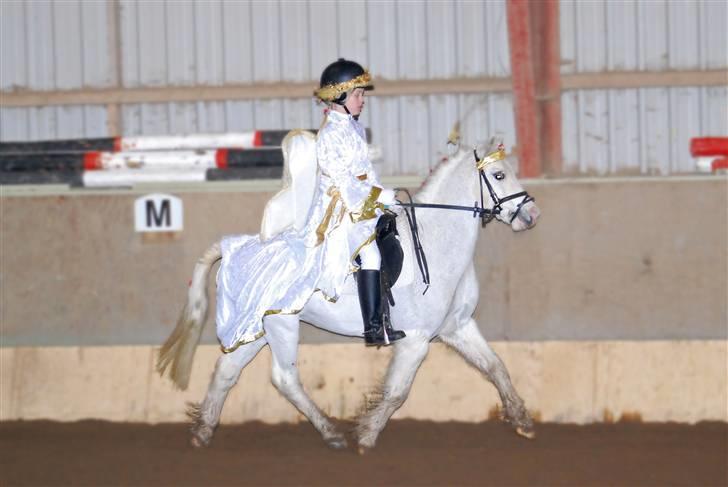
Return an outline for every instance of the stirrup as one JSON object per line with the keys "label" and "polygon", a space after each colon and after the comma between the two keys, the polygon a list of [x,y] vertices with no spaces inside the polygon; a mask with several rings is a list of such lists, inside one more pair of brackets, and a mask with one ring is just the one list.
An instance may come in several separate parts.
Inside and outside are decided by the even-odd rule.
{"label": "stirrup", "polygon": [[392,326],[388,313],[385,313],[384,320],[383,318],[384,324],[384,332],[389,342],[393,342],[406,337],[406,333],[401,330],[395,330]]}
{"label": "stirrup", "polygon": [[381,325],[378,327],[374,327],[364,332],[365,346],[388,346],[393,342],[406,337],[405,331],[395,330],[389,325]]}
{"label": "stirrup", "polygon": [[365,330],[363,334],[366,346],[386,346],[390,344],[390,342],[388,338],[383,325],[379,325]]}
{"label": "stirrup", "polygon": [[385,329],[385,333],[387,337],[390,342],[396,341],[406,337],[406,333],[404,331],[400,330],[395,330],[390,327],[386,328]]}

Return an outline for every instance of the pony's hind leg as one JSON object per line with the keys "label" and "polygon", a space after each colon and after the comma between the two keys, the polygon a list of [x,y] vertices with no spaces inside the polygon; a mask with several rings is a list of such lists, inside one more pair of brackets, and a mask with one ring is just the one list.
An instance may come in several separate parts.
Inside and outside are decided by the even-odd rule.
{"label": "pony's hind leg", "polygon": [[217,361],[216,366],[205,397],[201,404],[191,404],[188,413],[192,420],[191,434],[192,432],[191,444],[196,447],[206,446],[210,443],[215,429],[218,424],[223,406],[229,391],[237,381],[243,368],[253,359],[266,343],[265,337],[241,346],[233,352],[220,356]]}
{"label": "pony's hind leg", "polygon": [[524,437],[531,438],[535,436],[532,418],[526,409],[522,400],[513,386],[506,368],[501,360],[488,344],[479,331],[476,322],[470,317],[466,322],[450,331],[439,336],[441,340],[461,354],[467,361],[481,371],[496,387],[504,408],[504,419],[513,425],[518,433]]}
{"label": "pony's hind leg", "polygon": [[408,332],[408,336],[394,344],[394,355],[390,362],[381,394],[358,420],[357,431],[360,454],[374,446],[379,435],[392,415],[404,402],[408,396],[417,371],[429,350],[429,338],[417,332],[412,333]]}
{"label": "pony's hind leg", "polygon": [[297,315],[272,315],[264,318],[264,326],[272,354],[272,380],[273,384],[285,398],[289,400],[315,427],[329,446],[335,449],[346,449],[347,443],[345,436],[339,431],[331,420],[324,414],[307,394],[301,384],[296,363],[299,333],[299,320]]}

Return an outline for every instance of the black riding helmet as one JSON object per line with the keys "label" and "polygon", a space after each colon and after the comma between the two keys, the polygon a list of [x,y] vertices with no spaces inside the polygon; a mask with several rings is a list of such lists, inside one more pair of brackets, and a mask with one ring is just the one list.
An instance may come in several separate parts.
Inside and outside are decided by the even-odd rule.
{"label": "black riding helmet", "polygon": [[315,96],[325,102],[329,103],[333,102],[344,106],[348,92],[356,88],[362,88],[368,91],[374,89],[369,73],[358,63],[340,57],[337,61],[332,63],[325,68],[321,76],[319,89],[314,92]]}

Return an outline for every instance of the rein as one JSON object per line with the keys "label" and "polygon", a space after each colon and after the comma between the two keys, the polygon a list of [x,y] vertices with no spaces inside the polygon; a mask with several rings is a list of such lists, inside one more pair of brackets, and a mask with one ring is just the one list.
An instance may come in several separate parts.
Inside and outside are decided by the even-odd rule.
{"label": "rein", "polygon": [[[408,208],[427,208],[436,209],[459,210],[473,212],[473,217],[495,216],[499,211],[495,212],[490,209],[486,209],[478,206],[477,202],[471,207],[467,206],[440,204],[418,203],[406,203],[398,202],[397,206]],[[403,191],[403,188],[395,188],[396,191]]]}
{"label": "rein", "polygon": [[[395,191],[401,191],[407,194],[410,204],[397,203],[402,206],[407,218],[413,241],[414,251],[423,280],[423,282],[426,286],[422,294],[424,295],[429,288],[430,284],[429,268],[428,268],[426,256],[422,247],[417,224],[415,210],[416,207],[421,207],[420,204],[411,203],[412,199],[410,192],[405,188],[395,188]],[[409,210],[407,210],[407,206],[411,208],[411,215]]]}
{"label": "rein", "polygon": [[[526,203],[536,200],[525,191],[512,194],[502,198],[498,197],[486,175],[484,168],[488,164],[505,158],[505,152],[502,145],[497,150],[480,160],[475,149],[473,151],[477,168],[479,172],[480,198],[480,206],[476,200],[472,207],[468,206],[430,203],[414,203],[409,191],[404,188],[394,188],[396,192],[401,191],[408,195],[409,203],[397,202],[397,206],[402,207],[406,215],[413,239],[414,251],[423,280],[426,286],[423,296],[430,287],[430,277],[426,256],[422,247],[417,224],[415,209],[419,208],[440,209],[472,212],[474,218],[480,217],[482,229],[498,215],[503,211],[502,204],[517,198],[523,198],[511,216],[509,223],[513,222]],[[494,207],[490,209],[484,207],[484,197],[483,184],[484,182]]]}

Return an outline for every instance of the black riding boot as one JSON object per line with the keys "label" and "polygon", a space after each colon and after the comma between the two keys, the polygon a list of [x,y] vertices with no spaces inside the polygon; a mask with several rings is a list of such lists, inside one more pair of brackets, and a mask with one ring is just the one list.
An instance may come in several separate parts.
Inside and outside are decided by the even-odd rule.
{"label": "black riding boot", "polygon": [[385,333],[385,326],[382,309],[382,302],[380,278],[380,271],[376,270],[360,270],[357,273],[357,284],[361,310],[364,324],[364,332],[365,344],[369,346],[376,346],[387,345],[391,342],[405,337],[405,332],[394,330],[388,325]]}

